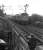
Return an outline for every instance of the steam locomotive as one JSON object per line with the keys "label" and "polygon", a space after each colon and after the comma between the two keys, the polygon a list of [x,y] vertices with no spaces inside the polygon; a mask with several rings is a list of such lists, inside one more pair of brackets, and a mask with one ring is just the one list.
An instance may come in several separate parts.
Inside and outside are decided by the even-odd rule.
{"label": "steam locomotive", "polygon": [[23,14],[18,14],[14,16],[12,16],[11,20],[14,21],[14,22],[19,24],[24,25],[31,23],[30,18],[27,13],[21,13]]}

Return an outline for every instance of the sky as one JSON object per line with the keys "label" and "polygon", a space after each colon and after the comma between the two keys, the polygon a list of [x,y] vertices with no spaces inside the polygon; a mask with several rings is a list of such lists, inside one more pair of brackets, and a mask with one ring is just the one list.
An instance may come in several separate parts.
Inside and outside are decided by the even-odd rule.
{"label": "sky", "polygon": [[5,5],[5,9],[4,7],[6,13],[12,15],[19,14],[24,12],[24,5],[27,4],[28,4],[27,11],[28,14],[31,15],[37,13],[35,14],[43,15],[43,0],[0,0],[0,5],[4,4]]}

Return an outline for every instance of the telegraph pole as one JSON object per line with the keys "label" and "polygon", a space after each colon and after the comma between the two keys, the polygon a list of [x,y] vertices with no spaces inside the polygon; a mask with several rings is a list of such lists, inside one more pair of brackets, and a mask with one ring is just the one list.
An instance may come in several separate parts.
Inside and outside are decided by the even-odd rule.
{"label": "telegraph pole", "polygon": [[0,16],[4,16],[4,5],[1,5],[0,8]]}
{"label": "telegraph pole", "polygon": [[25,9],[24,12],[27,13],[28,4],[24,5]]}
{"label": "telegraph pole", "polygon": [[4,14],[4,7],[5,7],[2,3],[2,7],[1,5],[2,9],[2,10]]}

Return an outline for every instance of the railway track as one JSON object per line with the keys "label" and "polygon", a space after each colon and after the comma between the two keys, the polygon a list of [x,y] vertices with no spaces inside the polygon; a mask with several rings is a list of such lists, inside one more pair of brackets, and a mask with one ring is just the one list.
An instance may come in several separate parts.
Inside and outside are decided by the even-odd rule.
{"label": "railway track", "polygon": [[[43,29],[41,29],[31,26],[23,26],[21,25],[17,24],[15,25],[23,31],[28,33],[27,34],[35,35],[33,36],[42,42],[43,42]],[[19,32],[20,32],[20,31],[19,30]],[[24,33],[24,35],[25,35],[25,34]]]}

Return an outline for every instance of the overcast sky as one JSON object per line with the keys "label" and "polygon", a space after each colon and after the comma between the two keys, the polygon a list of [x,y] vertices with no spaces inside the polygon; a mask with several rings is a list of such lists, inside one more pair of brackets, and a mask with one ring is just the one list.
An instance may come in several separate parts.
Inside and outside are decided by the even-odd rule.
{"label": "overcast sky", "polygon": [[27,13],[30,15],[34,13],[36,13],[42,15],[43,15],[43,0],[0,0],[0,5],[4,4],[6,7],[5,8],[5,12],[8,14],[18,14],[24,12],[23,8],[24,10],[24,6],[26,3],[30,5],[29,6],[27,9]]}

